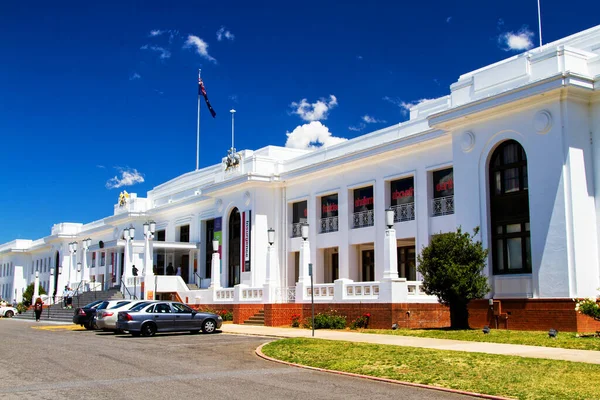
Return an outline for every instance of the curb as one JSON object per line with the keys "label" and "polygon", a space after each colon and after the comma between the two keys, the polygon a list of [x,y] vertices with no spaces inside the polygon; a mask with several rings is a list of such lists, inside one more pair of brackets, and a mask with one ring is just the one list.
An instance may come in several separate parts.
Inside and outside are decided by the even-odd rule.
{"label": "curb", "polygon": [[269,343],[264,343],[255,350],[256,355],[268,361],[274,362],[290,366],[312,370],[359,378],[400,385],[446,392],[451,393],[471,396],[484,399],[497,400],[515,400],[511,398],[497,396],[471,392],[441,387],[402,381],[359,374],[341,371],[331,370],[283,361],[266,356],[262,351],[262,347]]}

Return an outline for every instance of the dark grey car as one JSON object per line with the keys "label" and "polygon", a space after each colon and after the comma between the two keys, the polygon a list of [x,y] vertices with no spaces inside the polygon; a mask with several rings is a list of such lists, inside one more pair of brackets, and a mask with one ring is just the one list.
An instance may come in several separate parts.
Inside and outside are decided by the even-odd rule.
{"label": "dark grey car", "polygon": [[159,302],[147,302],[141,303],[127,311],[122,311],[118,312],[117,328],[130,333],[134,336],[152,336],[158,332],[167,332],[188,331],[192,333],[199,333],[201,329],[205,333],[213,333],[222,326],[222,317],[216,314],[196,311],[181,303],[169,301],[161,301]]}

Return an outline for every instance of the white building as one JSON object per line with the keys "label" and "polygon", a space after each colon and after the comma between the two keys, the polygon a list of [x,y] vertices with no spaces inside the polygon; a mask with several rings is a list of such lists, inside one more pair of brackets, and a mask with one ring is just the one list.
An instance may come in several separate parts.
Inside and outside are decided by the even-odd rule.
{"label": "white building", "polygon": [[[600,169],[600,30],[599,26],[460,76],[447,96],[422,103],[411,109],[410,120],[330,147],[307,151],[270,146],[254,151],[240,151],[241,163],[228,169],[224,163],[187,173],[152,189],[144,199],[133,194],[123,204],[114,206],[114,215],[87,224],[63,223],[53,226],[50,236],[35,240],[16,240],[0,246],[0,293],[3,298],[20,300],[23,289],[38,273],[41,286],[60,295],[64,286],[95,288],[122,285],[124,293],[175,293],[190,304],[309,302],[308,263],[313,263],[316,302],[428,303],[436,300],[420,292],[415,256],[435,233],[481,227],[480,236],[490,255],[485,273],[489,278],[493,299],[566,299],[595,296],[599,285]],[[220,240],[221,268],[211,268],[213,238]],[[385,227],[385,208],[395,209],[395,223],[391,232]],[[143,223],[156,221],[154,237],[144,234]],[[164,276],[168,265],[181,268],[181,276]],[[301,239],[300,223],[309,223],[308,241]],[[267,229],[276,230],[270,257]],[[136,227],[133,240],[124,239],[125,228]],[[133,279],[132,266],[139,268],[140,276]],[[81,243],[90,237],[88,249]]]}

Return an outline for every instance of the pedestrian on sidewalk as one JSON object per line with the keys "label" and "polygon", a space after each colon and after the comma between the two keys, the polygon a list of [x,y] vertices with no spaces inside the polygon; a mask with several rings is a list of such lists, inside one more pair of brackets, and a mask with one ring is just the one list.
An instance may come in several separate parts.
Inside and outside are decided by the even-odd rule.
{"label": "pedestrian on sidewalk", "polygon": [[40,297],[38,297],[35,302],[34,305],[34,310],[36,321],[39,322],[43,309],[43,303]]}

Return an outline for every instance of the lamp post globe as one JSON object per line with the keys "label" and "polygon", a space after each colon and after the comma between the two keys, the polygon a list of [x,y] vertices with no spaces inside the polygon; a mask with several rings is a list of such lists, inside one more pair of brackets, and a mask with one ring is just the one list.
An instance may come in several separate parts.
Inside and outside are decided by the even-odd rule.
{"label": "lamp post globe", "polygon": [[309,231],[309,224],[307,223],[303,223],[301,226],[301,235],[304,241],[305,241],[308,239]]}
{"label": "lamp post globe", "polygon": [[388,229],[391,229],[393,227],[394,223],[394,210],[391,208],[387,208],[385,211],[386,225]]}
{"label": "lamp post globe", "polygon": [[268,236],[268,242],[271,247],[274,244],[275,240],[275,230],[272,228],[271,228],[267,230]]}

